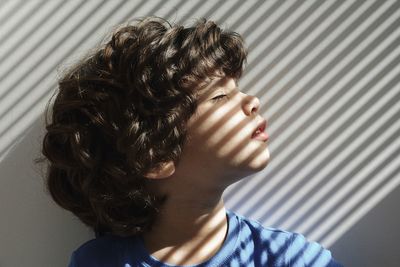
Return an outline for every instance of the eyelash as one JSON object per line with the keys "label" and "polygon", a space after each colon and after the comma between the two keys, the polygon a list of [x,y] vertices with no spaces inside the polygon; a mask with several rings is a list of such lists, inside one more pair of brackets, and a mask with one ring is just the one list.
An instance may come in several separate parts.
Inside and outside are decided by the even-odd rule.
{"label": "eyelash", "polygon": [[213,98],[212,99],[213,102],[217,102],[222,100],[228,96],[226,95],[219,95]]}

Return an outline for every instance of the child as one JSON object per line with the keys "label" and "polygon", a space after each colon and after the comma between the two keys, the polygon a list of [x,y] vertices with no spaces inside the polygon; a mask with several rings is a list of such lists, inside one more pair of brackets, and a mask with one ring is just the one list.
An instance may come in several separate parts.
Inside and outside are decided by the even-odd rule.
{"label": "child", "polygon": [[145,266],[303,266],[326,267],[341,266],[331,258],[331,254],[317,243],[308,241],[301,235],[271,228],[265,228],[257,222],[250,220],[225,209],[222,194],[228,186],[267,167],[269,159],[267,125],[259,113],[260,104],[257,98],[241,92],[237,84],[247,57],[243,41],[238,33],[222,31],[214,22],[203,19],[191,27],[172,25],[160,18],[148,17],[116,30],[109,41],[93,52],[66,73],[59,81],[59,90],[52,109],[52,122],[47,124],[43,145],[43,153],[50,162],[46,184],[53,199],[62,207],[72,212],[97,233],[97,238],[87,242],[74,251],[70,260],[70,267],[118,266],[122,267]]}

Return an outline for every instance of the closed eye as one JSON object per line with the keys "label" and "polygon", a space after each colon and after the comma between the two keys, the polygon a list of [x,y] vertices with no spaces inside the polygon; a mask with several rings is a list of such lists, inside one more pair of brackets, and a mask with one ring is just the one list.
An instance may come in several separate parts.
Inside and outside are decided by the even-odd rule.
{"label": "closed eye", "polygon": [[219,95],[211,99],[213,102],[217,102],[221,100],[222,100],[228,96],[224,94],[223,95]]}

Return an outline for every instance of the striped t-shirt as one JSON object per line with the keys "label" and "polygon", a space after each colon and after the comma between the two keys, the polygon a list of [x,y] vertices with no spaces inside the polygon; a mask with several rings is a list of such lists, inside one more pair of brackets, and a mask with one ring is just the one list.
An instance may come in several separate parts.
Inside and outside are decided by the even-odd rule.
{"label": "striped t-shirt", "polygon": [[[307,241],[303,235],[298,234],[271,228],[265,228],[259,222],[248,219],[231,211],[227,210],[228,223],[228,233],[222,246],[218,252],[210,259],[200,264],[189,266],[194,267],[219,266],[240,267],[244,266],[249,267],[256,266],[269,267],[303,267],[307,266],[318,267],[343,267],[333,259],[330,252],[317,243]],[[144,245],[144,241],[140,236],[136,237],[120,237],[112,235],[105,235],[86,242],[73,252],[70,261],[69,267],[136,267],[140,266],[153,267],[172,267],[172,265],[161,262],[150,254],[149,254]]]}

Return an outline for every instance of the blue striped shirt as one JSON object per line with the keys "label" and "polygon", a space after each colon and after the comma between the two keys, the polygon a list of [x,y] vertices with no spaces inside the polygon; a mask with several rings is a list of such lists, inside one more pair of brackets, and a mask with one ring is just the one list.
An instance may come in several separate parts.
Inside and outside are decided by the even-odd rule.
{"label": "blue striped shirt", "polygon": [[[343,267],[333,259],[330,252],[317,243],[307,241],[303,235],[280,230],[272,228],[265,228],[259,222],[248,219],[231,211],[227,210],[228,226],[228,234],[220,250],[210,259],[200,264],[189,266],[194,267],[228,266],[233,267],[245,266],[248,267],[307,267]],[[143,240],[140,236],[136,237],[120,237],[112,235],[106,235],[89,241],[85,243],[72,253],[70,261],[69,267],[134,267],[138,266],[153,267],[172,267],[172,265],[161,262],[146,251]]]}

